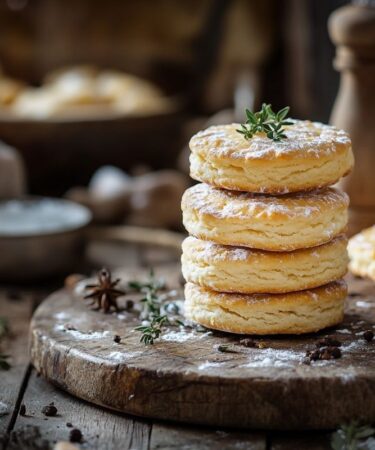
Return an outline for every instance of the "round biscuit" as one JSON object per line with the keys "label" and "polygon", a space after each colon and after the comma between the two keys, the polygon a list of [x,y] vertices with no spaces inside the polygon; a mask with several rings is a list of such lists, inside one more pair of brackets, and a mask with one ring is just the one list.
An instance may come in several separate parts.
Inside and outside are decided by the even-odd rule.
{"label": "round biscuit", "polygon": [[318,191],[290,194],[282,196],[270,196],[218,189],[202,183],[194,186],[186,190],[182,198],[183,223],[189,234],[204,240],[208,240],[224,245],[241,246],[272,251],[288,251],[320,245],[329,241],[344,231],[347,225],[349,200],[346,194],[334,188],[326,188]]}
{"label": "round biscuit", "polygon": [[315,122],[305,121],[293,121],[292,125],[284,127],[287,138],[276,142],[270,139],[263,133],[257,133],[250,140],[246,140],[242,134],[238,133],[239,124],[213,126],[196,134],[190,141],[190,171],[191,177],[198,181],[204,182],[220,188],[260,193],[284,194],[290,192],[312,190],[333,184],[351,171],[354,161],[350,138],[347,133],[334,127]]}
{"label": "round biscuit", "polygon": [[283,293],[314,288],[328,283],[343,277],[347,271],[348,259],[346,246],[347,238],[341,235],[328,243],[315,247],[287,252],[270,252],[242,247],[225,246],[191,237],[186,238],[182,245],[182,272],[185,280],[215,291],[224,292],[234,292],[247,294],[258,293]]}
{"label": "round biscuit", "polygon": [[185,287],[185,314],[186,318],[211,329],[240,334],[255,334],[259,335],[282,334],[298,334],[314,332],[337,324],[343,320],[345,299],[347,295],[347,287],[344,281],[340,280],[314,289],[285,294],[254,294],[250,295],[221,293],[206,289],[188,282]]}

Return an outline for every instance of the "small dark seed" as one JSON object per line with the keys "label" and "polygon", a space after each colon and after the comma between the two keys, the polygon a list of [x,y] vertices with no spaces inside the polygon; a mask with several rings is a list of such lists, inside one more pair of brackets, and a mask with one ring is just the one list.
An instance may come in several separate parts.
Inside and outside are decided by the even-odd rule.
{"label": "small dark seed", "polygon": [[73,427],[72,423],[68,422],[67,421],[66,426],[70,428]]}
{"label": "small dark seed", "polygon": [[330,348],[330,352],[333,358],[336,359],[340,358],[342,355],[342,354],[341,350],[337,347],[328,347]]}
{"label": "small dark seed", "polygon": [[21,404],[19,412],[20,415],[24,417],[26,414],[26,408],[25,404]]}
{"label": "small dark seed", "polygon": [[318,359],[324,360],[328,360],[332,359],[332,356],[330,352],[327,348],[325,348],[320,351],[319,357]]}
{"label": "small dark seed", "polygon": [[42,412],[45,416],[50,417],[56,416],[57,412],[57,408],[55,407],[53,403],[52,403],[48,405],[43,407],[42,410]]}
{"label": "small dark seed", "polygon": [[320,359],[324,360],[337,359],[341,357],[341,350],[337,347],[325,347],[327,348],[322,348],[320,351]]}
{"label": "small dark seed", "polygon": [[373,340],[374,336],[374,335],[373,331],[369,330],[367,330],[363,333],[363,337],[367,342],[371,342]]}
{"label": "small dark seed", "polygon": [[119,335],[115,335],[113,339],[114,342],[116,343],[120,343],[121,341],[121,337]]}
{"label": "small dark seed", "polygon": [[75,428],[73,428],[70,432],[69,438],[71,443],[80,443],[82,440],[82,434],[80,430]]}
{"label": "small dark seed", "polygon": [[126,302],[125,307],[126,310],[132,310],[134,306],[134,301],[130,299],[129,298]]}
{"label": "small dark seed", "polygon": [[258,346],[257,345],[255,341],[251,339],[247,338],[244,338],[239,341],[240,344],[246,347],[254,348]]}
{"label": "small dark seed", "polygon": [[315,361],[320,359],[320,351],[318,350],[314,350],[316,351],[312,351],[306,356],[310,356],[309,357],[311,361]]}

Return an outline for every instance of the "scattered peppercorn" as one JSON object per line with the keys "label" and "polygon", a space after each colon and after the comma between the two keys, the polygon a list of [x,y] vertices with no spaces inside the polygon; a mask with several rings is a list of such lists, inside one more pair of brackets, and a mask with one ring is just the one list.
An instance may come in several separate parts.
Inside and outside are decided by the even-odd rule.
{"label": "scattered peppercorn", "polygon": [[26,416],[26,408],[25,404],[21,404],[19,412],[20,416],[24,416],[22,417]]}
{"label": "scattered peppercorn", "polygon": [[70,432],[69,438],[71,443],[80,443],[82,440],[82,433],[79,429],[73,428]]}
{"label": "scattered peppercorn", "polygon": [[68,422],[67,421],[66,426],[70,428],[73,427],[72,423]]}
{"label": "scattered peppercorn", "polygon": [[310,359],[310,361],[324,360],[337,359],[341,357],[342,355],[341,351],[338,347],[334,346],[326,346],[328,347],[323,347],[315,350],[311,350],[306,352],[306,357]]}
{"label": "scattered peppercorn", "polygon": [[116,343],[120,343],[121,341],[121,337],[119,335],[115,335],[113,339],[114,342]]}
{"label": "scattered peppercorn", "polygon": [[48,405],[43,407],[42,410],[42,412],[45,416],[50,417],[56,416],[57,412],[57,408],[55,406],[53,402]]}
{"label": "scattered peppercorn", "polygon": [[306,352],[306,358],[307,356],[310,360],[311,361],[315,361],[319,359],[320,359],[320,350],[311,350]]}
{"label": "scattered peppercorn", "polygon": [[337,347],[325,347],[320,350],[320,359],[324,360],[337,359],[341,357],[341,350]]}
{"label": "scattered peppercorn", "polygon": [[130,299],[128,299],[127,301],[126,299],[125,308],[127,310],[132,310],[134,306],[134,301]]}
{"label": "scattered peppercorn", "polygon": [[373,331],[369,330],[367,330],[363,333],[363,337],[367,342],[371,342],[373,340],[374,336],[374,335]]}

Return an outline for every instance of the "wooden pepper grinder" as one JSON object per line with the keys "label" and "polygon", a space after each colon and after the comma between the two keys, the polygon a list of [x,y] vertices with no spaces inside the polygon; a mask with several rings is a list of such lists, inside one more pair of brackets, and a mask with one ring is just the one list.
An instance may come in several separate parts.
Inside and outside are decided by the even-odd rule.
{"label": "wooden pepper grinder", "polygon": [[336,57],[334,61],[335,68],[341,72],[341,79],[339,91],[334,105],[330,122],[339,128],[345,129],[351,135],[355,157],[355,169],[350,176],[342,180],[341,187],[350,195],[351,201],[349,228],[349,235],[353,234],[375,223],[375,1],[358,1],[340,8],[331,14],[329,21],[329,31],[332,40],[337,47]]}

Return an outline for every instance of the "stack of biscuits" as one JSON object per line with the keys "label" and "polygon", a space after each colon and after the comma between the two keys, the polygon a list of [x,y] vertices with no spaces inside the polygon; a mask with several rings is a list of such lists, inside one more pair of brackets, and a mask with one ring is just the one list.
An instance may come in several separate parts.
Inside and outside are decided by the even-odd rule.
{"label": "stack of biscuits", "polygon": [[186,191],[182,199],[183,223],[190,235],[183,243],[182,270],[187,283],[185,289],[185,314],[187,318],[208,328],[243,334],[296,334],[314,332],[342,321],[347,288],[342,278],[347,270],[347,239],[343,234],[347,225],[349,200],[346,194],[331,186],[351,171],[354,161],[350,139],[347,133],[330,126],[306,121],[293,120],[284,130],[285,138],[275,142],[263,133],[257,133],[248,140],[238,132],[239,124],[213,126],[193,136],[190,142],[191,177],[200,182]]}

